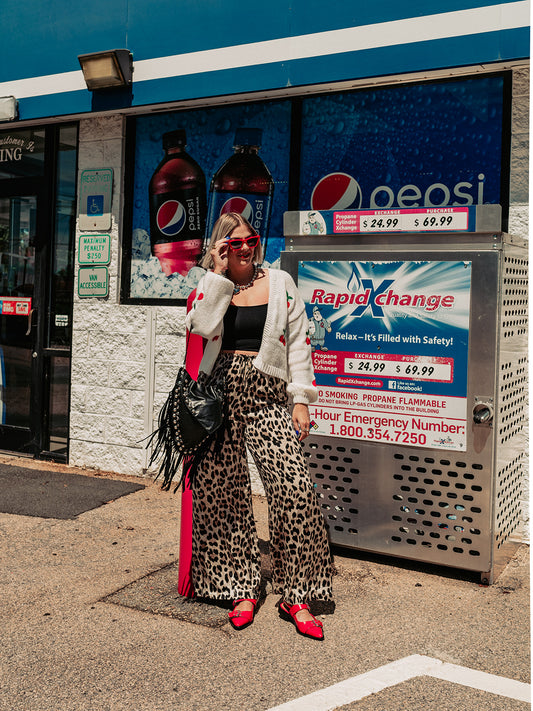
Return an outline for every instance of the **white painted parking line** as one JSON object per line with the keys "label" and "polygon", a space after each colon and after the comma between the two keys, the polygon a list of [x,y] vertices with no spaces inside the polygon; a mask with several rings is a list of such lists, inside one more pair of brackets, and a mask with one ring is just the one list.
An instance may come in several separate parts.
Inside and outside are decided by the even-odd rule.
{"label": "white painted parking line", "polygon": [[531,702],[531,688],[529,684],[456,665],[443,662],[437,659],[421,655],[412,655],[305,696],[272,708],[267,711],[331,711],[385,689],[416,677],[423,676],[437,678],[520,701]]}
{"label": "white painted parking line", "polygon": [[433,677],[470,687],[516,700],[528,702],[531,700],[531,685],[511,679],[447,663],[443,663],[441,666],[436,668],[431,674]]}

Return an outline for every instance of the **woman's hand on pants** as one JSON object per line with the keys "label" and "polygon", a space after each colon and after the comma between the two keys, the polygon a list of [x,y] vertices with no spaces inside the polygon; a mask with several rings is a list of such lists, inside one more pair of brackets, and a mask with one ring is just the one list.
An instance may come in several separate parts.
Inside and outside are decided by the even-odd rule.
{"label": "woman's hand on pants", "polygon": [[294,405],[292,413],[292,418],[295,429],[298,435],[299,441],[303,441],[309,434],[310,424],[310,420],[309,409],[307,405],[302,403],[298,403]]}

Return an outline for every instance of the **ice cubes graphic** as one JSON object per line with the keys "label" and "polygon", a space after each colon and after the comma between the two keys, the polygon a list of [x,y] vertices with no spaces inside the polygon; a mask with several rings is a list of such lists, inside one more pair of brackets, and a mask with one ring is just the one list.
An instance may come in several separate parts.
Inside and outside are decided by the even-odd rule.
{"label": "ice cubes graphic", "polygon": [[138,298],[186,299],[194,288],[205,271],[200,267],[194,267],[184,276],[176,273],[167,277],[162,273],[160,264],[158,259],[151,255],[149,234],[144,229],[135,229],[132,236],[131,285],[130,297]]}
{"label": "ice cubes graphic", "polygon": [[150,238],[148,232],[142,229],[135,229],[132,233],[132,259],[143,260],[149,260],[151,253]]}

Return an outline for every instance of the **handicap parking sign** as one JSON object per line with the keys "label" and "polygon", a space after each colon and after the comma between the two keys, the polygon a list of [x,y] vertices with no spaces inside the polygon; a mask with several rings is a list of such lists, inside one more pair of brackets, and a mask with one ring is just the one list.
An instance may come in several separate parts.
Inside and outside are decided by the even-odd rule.
{"label": "handicap parking sign", "polygon": [[113,181],[113,168],[99,168],[82,171],[80,179],[79,202],[79,227],[81,231],[109,230],[111,226],[111,212]]}
{"label": "handicap parking sign", "polygon": [[102,216],[104,212],[104,197],[103,193],[98,195],[91,195],[87,196],[87,215],[92,216]]}

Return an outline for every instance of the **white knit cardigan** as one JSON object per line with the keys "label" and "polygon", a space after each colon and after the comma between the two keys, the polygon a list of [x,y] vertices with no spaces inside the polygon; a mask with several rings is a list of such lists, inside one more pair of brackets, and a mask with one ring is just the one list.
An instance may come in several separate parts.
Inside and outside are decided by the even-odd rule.
{"label": "white knit cardigan", "polygon": [[[304,303],[291,276],[286,271],[265,269],[269,276],[269,297],[266,320],[260,349],[252,364],[263,373],[283,379],[288,383],[287,390],[294,403],[312,403],[318,396],[313,372],[307,316]],[[200,366],[200,371],[210,374],[221,349],[223,330],[223,319],[233,296],[233,281],[208,270],[197,285],[196,297],[186,318],[186,325],[190,332],[200,335],[208,340]]]}

